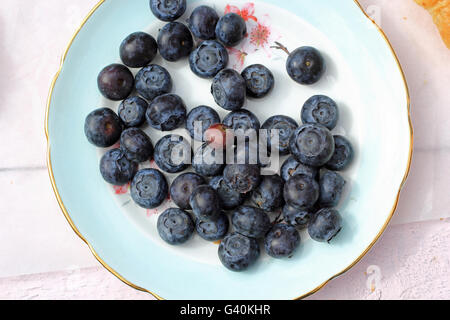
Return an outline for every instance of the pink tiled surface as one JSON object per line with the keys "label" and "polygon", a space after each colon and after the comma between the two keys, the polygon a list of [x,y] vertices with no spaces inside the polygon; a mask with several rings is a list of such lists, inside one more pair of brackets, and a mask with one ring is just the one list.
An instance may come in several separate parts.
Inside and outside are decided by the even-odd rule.
{"label": "pink tiled surface", "polygon": [[[76,28],[97,0],[3,0],[0,9],[0,101],[1,155],[0,163],[0,298],[7,299],[153,299],[147,294],[138,292],[124,284],[100,266],[90,254],[86,246],[73,233],[60,212],[50,187],[45,166],[45,140],[43,130],[44,108],[50,82],[59,65],[61,54]],[[415,154],[410,177],[401,197],[398,211],[392,224],[372,250],[351,270],[308,299],[450,299],[450,278],[447,271],[450,267],[450,191],[448,184],[450,155],[449,111],[450,51],[443,44],[427,12],[415,4],[413,0],[361,0],[361,4],[377,21],[388,35],[402,63],[411,91],[412,113],[416,137]]]}

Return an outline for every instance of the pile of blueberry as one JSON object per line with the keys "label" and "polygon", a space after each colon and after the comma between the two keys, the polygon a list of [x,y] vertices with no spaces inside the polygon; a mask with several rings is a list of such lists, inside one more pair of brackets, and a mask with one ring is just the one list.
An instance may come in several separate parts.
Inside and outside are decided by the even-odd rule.
{"label": "pile of blueberry", "polygon": [[[301,111],[301,126],[292,118],[281,115],[273,116],[262,124],[252,112],[242,109],[248,97],[261,98],[269,94],[275,82],[272,72],[263,65],[251,65],[240,74],[228,67],[228,53],[226,48],[238,45],[246,35],[246,24],[242,17],[231,12],[220,18],[215,9],[202,5],[193,11],[187,25],[175,21],[186,12],[186,0],[150,0],[151,11],[157,18],[168,23],[160,30],[156,40],[149,34],[138,32],[129,35],[120,45],[120,56],[123,64],[113,64],[104,68],[98,76],[99,91],[108,99],[121,102],[117,112],[107,108],[97,109],[86,117],[85,132],[89,142],[100,148],[109,148],[120,142],[120,147],[107,151],[100,161],[100,170],[104,180],[113,185],[124,185],[131,183],[131,197],[141,207],[151,209],[159,207],[169,196],[178,207],[169,209],[159,216],[157,227],[162,240],[172,245],[182,244],[189,240],[195,232],[206,241],[221,241],[218,251],[219,257],[224,266],[233,271],[242,271],[254,264],[260,255],[260,240],[264,239],[265,252],[275,258],[291,257],[300,243],[299,230],[307,228],[312,239],[322,242],[330,242],[342,228],[341,216],[335,208],[339,202],[346,182],[338,172],[346,169],[352,161],[354,151],[349,141],[341,136],[334,136],[331,132],[337,125],[339,114],[337,104],[330,98],[322,95],[314,96],[305,103]],[[211,93],[219,106],[231,112],[223,121],[215,110],[207,106],[199,106],[188,113],[182,98],[172,92],[172,78],[164,67],[152,63],[158,52],[163,59],[172,62],[189,57],[190,70],[199,77],[212,79]],[[252,129],[256,132],[261,129],[278,132],[279,140],[275,143],[271,134],[265,137],[269,151],[276,147],[280,155],[290,156],[281,167],[281,175],[261,175],[262,161],[249,161],[255,153],[249,146],[251,137],[243,150],[234,146],[232,158],[241,160],[229,162],[227,154],[222,161],[206,161],[227,147],[226,129],[238,135]],[[288,52],[287,73],[297,83],[308,85],[318,82],[325,71],[325,62],[320,52],[313,47],[301,47],[291,53],[278,42],[276,47]],[[191,143],[181,136],[170,134],[159,140],[155,145],[141,127],[145,124],[158,131],[167,132],[184,126],[193,138],[203,144],[192,156]],[[139,169],[139,164],[153,159],[159,169]],[[162,172],[173,174],[181,173],[170,186]],[[129,68],[141,68],[134,77]],[[277,218],[270,219],[274,212],[279,214]],[[193,172],[186,172],[192,163]]]}

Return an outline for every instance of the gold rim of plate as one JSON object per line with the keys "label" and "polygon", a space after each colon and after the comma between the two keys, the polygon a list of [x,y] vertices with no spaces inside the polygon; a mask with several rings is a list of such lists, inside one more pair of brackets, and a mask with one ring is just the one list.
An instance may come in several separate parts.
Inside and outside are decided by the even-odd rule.
{"label": "gold rim of plate", "polygon": [[[53,173],[51,158],[51,153],[48,129],[48,122],[49,112],[53,90],[63,66],[64,62],[73,42],[80,31],[89,19],[94,13],[106,0],[100,0],[91,10],[76,31],[65,50],[61,60],[59,69],[52,80],[47,101],[45,116],[45,132],[47,143],[47,163],[48,171],[54,193],[61,209],[65,217],[75,233],[87,244],[91,252],[94,256],[101,264],[105,268],[123,282],[133,288],[150,294],[159,300],[165,300],[155,293],[135,285],[127,280],[116,271],[109,266],[97,253],[90,243],[84,237],[77,228],[73,222],[60,196]],[[309,297],[327,285],[329,282],[345,273],[358,263],[368,252],[374,245],[385,231],[393,216],[397,208],[401,191],[405,183],[410,172],[413,152],[413,146],[414,136],[410,110],[410,96],[406,78],[396,53],[386,35],[382,29],[368,15],[364,10],[358,0],[353,0],[360,9],[363,14],[373,23],[388,45],[396,61],[404,82],[405,89],[407,97],[406,105],[407,109],[410,132],[410,146],[408,163],[404,177],[399,187],[396,199],[388,218],[378,234],[368,247],[363,251],[359,257],[346,268],[323,283],[311,291],[303,295],[292,300],[300,300]]]}

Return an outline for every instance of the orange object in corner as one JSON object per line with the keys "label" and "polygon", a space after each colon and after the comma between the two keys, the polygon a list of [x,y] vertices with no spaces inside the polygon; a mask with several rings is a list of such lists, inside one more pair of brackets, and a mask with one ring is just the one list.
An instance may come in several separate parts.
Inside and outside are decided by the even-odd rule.
{"label": "orange object in corner", "polygon": [[439,30],[442,38],[446,45],[450,50],[450,0],[415,0],[418,4],[422,6],[429,11],[433,18],[433,19]]}

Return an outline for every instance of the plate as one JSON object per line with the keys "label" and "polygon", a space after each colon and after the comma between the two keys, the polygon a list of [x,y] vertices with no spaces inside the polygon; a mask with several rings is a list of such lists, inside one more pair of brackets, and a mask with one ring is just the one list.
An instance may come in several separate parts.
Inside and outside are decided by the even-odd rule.
{"label": "plate", "polygon": [[[111,187],[102,180],[98,167],[99,159],[104,150],[98,150],[87,142],[83,130],[86,114],[99,107],[117,108],[117,104],[102,98],[97,89],[96,80],[99,71],[106,65],[119,61],[118,47],[127,34],[140,30],[148,32],[155,36],[164,23],[155,19],[148,8],[148,0],[106,0],[98,3],[76,33],[63,57],[61,67],[52,84],[48,102],[45,128],[48,141],[48,167],[55,194],[65,216],[74,230],[87,244],[99,262],[120,279],[134,288],[148,292],[161,299],[293,299],[305,297],[317,291],[330,280],[348,270],[363,257],[385,230],[396,209],[400,192],[408,174],[411,162],[413,137],[409,111],[409,97],[407,85],[399,62],[385,35],[365,14],[357,2],[352,0],[290,1],[286,0],[244,1],[188,1],[188,11],[179,21],[185,21],[193,9],[200,4],[212,5],[219,13],[236,12],[246,18],[249,35],[243,43],[230,51],[230,67],[240,70],[247,65],[258,63],[266,64],[275,74],[276,86],[271,96],[259,101],[249,99],[246,107],[264,121],[271,115],[286,114],[299,121],[301,106],[313,94],[325,94],[334,98],[340,107],[341,120],[334,133],[348,136],[356,148],[356,158],[351,168],[343,174],[349,183],[348,191],[339,208],[344,220],[343,230],[331,245],[313,242],[303,231],[301,247],[292,259],[278,260],[263,257],[249,272],[233,273],[222,267],[217,257],[217,244],[207,243],[197,238],[180,247],[168,247],[156,233],[156,219],[164,208],[143,211],[131,202],[128,188]],[[285,70],[286,54],[271,47],[276,40],[292,50],[303,45],[314,46],[323,52],[327,63],[326,75],[317,85],[301,86],[290,80]],[[189,69],[187,61],[172,63],[164,62],[160,57],[154,62],[166,66],[174,80],[174,92],[183,97],[189,109],[205,104],[215,107],[223,117],[226,113],[217,106],[209,92],[210,81],[195,77]],[[161,134],[146,128],[155,143]],[[149,161],[144,167],[153,166]]]}

